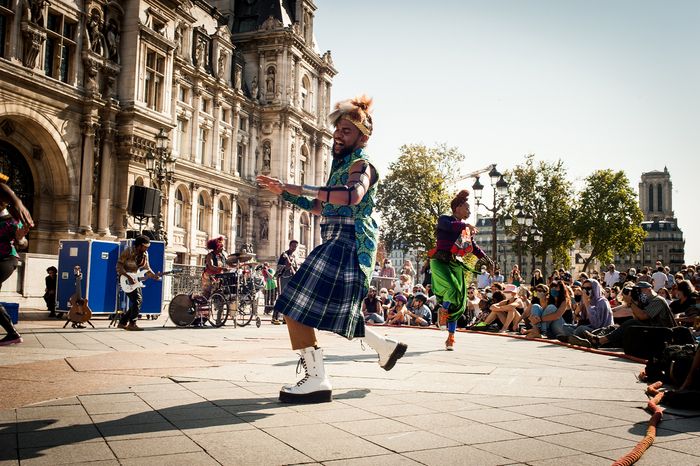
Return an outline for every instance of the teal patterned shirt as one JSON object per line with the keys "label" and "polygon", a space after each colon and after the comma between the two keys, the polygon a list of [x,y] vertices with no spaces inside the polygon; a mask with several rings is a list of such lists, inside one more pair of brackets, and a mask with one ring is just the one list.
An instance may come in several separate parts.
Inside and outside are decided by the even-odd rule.
{"label": "teal patterned shirt", "polygon": [[[338,205],[330,203],[323,203],[322,215],[326,217],[346,217],[355,219],[355,233],[357,254],[359,265],[365,280],[365,288],[368,289],[370,283],[376,257],[378,238],[378,227],[372,215],[376,201],[377,182],[365,194],[358,205]],[[364,160],[369,163],[368,157],[363,148],[359,148],[339,161],[334,159],[326,186],[346,185],[348,180],[350,167],[358,160]],[[313,207],[313,201],[302,196],[295,196],[285,192],[282,198],[304,209],[309,210]]]}

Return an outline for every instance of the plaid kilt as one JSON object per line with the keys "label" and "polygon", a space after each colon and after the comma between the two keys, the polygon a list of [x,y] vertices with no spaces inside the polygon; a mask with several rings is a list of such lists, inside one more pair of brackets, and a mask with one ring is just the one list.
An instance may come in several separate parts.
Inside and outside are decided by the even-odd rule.
{"label": "plaid kilt", "polygon": [[361,311],[361,303],[367,292],[358,261],[354,225],[351,219],[325,218],[329,222],[321,225],[321,233],[324,242],[313,250],[290,280],[275,303],[274,309],[304,325],[336,333],[349,339],[365,336],[364,320]]}

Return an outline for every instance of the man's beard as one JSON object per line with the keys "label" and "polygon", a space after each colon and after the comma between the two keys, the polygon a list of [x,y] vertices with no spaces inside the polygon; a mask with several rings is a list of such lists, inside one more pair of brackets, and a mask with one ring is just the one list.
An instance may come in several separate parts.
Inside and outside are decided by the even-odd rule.
{"label": "man's beard", "polygon": [[334,159],[338,159],[339,160],[344,158],[354,152],[357,148],[357,141],[354,141],[356,142],[351,145],[353,146],[345,146],[339,151],[341,152],[336,152],[336,144],[334,141],[332,154]]}

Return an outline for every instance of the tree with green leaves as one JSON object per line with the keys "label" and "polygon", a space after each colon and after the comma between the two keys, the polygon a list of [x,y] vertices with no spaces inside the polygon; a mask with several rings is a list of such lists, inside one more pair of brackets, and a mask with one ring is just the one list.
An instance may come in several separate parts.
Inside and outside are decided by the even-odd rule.
{"label": "tree with green leaves", "polygon": [[[541,258],[542,264],[546,264],[547,258],[551,251],[554,266],[568,268],[570,264],[569,251],[573,244],[574,236],[571,223],[572,213],[575,197],[571,182],[567,180],[566,170],[561,159],[555,162],[535,161],[535,154],[528,154],[524,163],[507,172],[509,184],[509,202],[505,210],[511,215],[516,215],[516,206],[520,206],[523,212],[533,216],[533,225],[542,233],[542,242],[534,243],[532,234],[528,234],[528,240],[524,248],[532,251],[533,255]],[[514,223],[511,233],[519,227]]]}
{"label": "tree with green leaves", "polygon": [[396,247],[413,248],[426,251],[435,245],[435,230],[438,216],[450,212],[450,202],[454,195],[454,181],[459,178],[459,166],[465,157],[457,149],[443,144],[431,147],[420,144],[410,144],[401,146],[399,158],[390,165],[388,174],[379,184],[377,196],[377,206],[383,217],[383,223],[380,237],[390,251]]}
{"label": "tree with green leaves", "polygon": [[637,196],[624,172],[607,169],[597,171],[586,178],[586,185],[579,197],[579,202],[574,214],[574,230],[577,238],[581,240],[582,246],[590,246],[591,254],[585,261],[583,269],[585,271],[590,263],[596,258],[603,263],[609,263],[615,254],[634,254],[641,249],[646,234],[641,225],[644,217],[637,200]]}

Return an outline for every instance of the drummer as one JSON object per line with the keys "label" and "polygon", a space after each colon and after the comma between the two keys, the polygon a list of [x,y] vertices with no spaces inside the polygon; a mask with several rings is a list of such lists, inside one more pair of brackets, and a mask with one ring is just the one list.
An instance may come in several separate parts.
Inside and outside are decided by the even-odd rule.
{"label": "drummer", "polygon": [[202,295],[207,298],[211,295],[213,288],[218,284],[218,280],[214,275],[226,272],[229,270],[226,263],[226,256],[224,253],[224,243],[225,237],[221,236],[207,240],[207,248],[210,252],[205,256],[205,268],[202,274]]}

